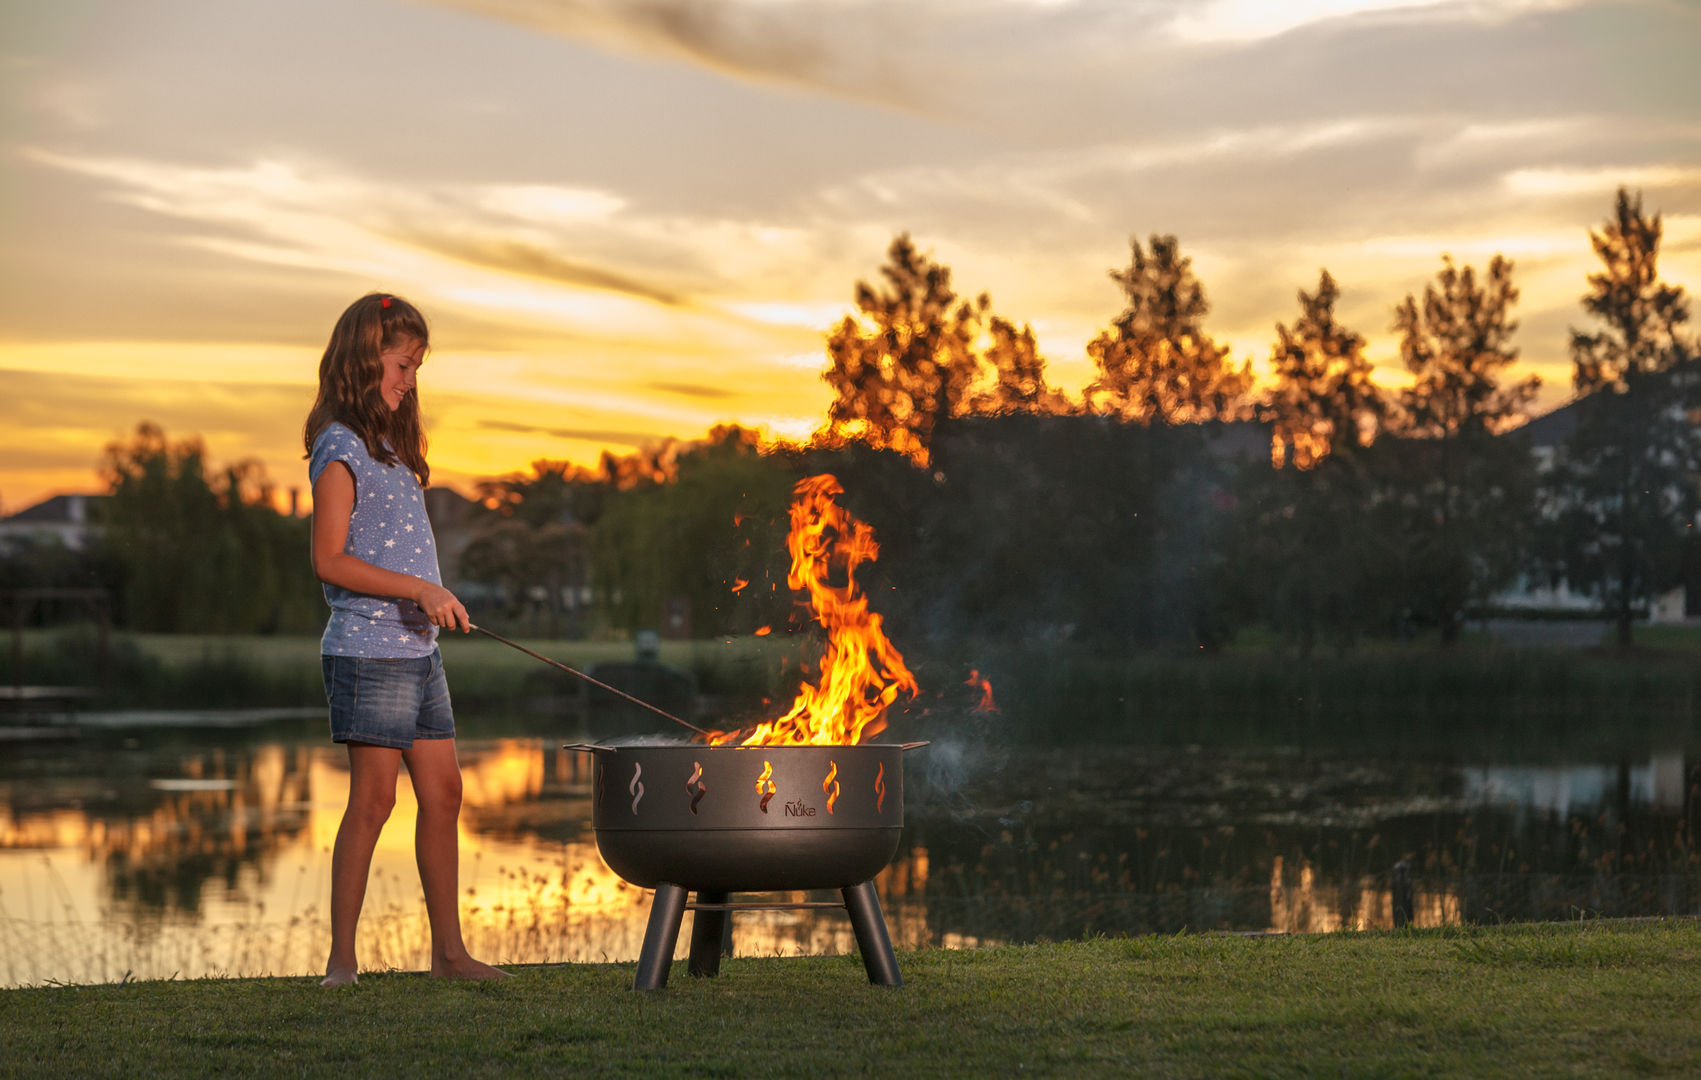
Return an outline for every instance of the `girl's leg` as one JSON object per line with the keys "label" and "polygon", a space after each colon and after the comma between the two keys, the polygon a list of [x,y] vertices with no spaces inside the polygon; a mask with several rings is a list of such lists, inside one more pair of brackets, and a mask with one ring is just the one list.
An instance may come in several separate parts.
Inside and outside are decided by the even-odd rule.
{"label": "girl's leg", "polygon": [[347,743],[350,765],[350,787],[347,807],[340,823],[333,850],[331,910],[332,942],[322,987],[340,986],[356,982],[356,928],[366,889],[372,855],[380,833],[394,805],[396,781],[401,750],[362,743]]}
{"label": "girl's leg", "polygon": [[461,805],[462,786],[454,739],[416,739],[411,749],[403,752],[417,800],[416,854],[432,936],[432,976],[479,979],[504,977],[505,972],[469,957],[462,938],[458,907],[458,816]]}

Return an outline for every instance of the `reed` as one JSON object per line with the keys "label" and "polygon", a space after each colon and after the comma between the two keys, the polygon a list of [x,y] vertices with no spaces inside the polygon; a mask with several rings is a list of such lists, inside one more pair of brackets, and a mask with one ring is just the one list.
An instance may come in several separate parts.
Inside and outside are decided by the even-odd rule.
{"label": "reed", "polygon": [[[1146,651],[1110,654],[1071,644],[990,642],[913,648],[908,656],[925,692],[891,714],[893,733],[911,738],[960,725],[979,698],[961,685],[971,669],[990,678],[999,704],[999,735],[1037,743],[1411,748],[1477,751],[1512,745],[1571,751],[1691,746],[1701,740],[1701,670],[1681,628],[1671,629],[1667,648],[1630,652],[1498,648],[1483,643],[1446,650],[1420,644],[1374,644],[1354,651],[1299,658],[1274,648],[1253,647],[1213,654]],[[102,708],[186,708],[315,705],[323,703],[316,638],[114,634],[108,648]],[[732,724],[790,698],[812,653],[806,642],[780,637],[661,642],[659,662],[691,675],[716,718]],[[457,702],[508,717],[554,713],[584,699],[577,681],[497,642],[446,634],[441,645]],[[95,636],[85,629],[26,633],[22,683],[92,685]],[[630,643],[525,639],[527,647],[581,669],[633,657]],[[0,650],[0,682],[14,679],[11,650]]]}
{"label": "reed", "polygon": [[1406,646],[1300,658],[1273,651],[1188,655],[1145,653],[1106,657],[1065,649],[991,648],[983,651],[979,669],[993,680],[1011,734],[1035,742],[1108,742],[1166,745],[1353,747],[1472,750],[1546,746],[1573,751],[1607,747],[1613,751],[1694,745],[1700,737],[1701,669],[1688,654],[1638,654],[1485,648],[1445,650]]}

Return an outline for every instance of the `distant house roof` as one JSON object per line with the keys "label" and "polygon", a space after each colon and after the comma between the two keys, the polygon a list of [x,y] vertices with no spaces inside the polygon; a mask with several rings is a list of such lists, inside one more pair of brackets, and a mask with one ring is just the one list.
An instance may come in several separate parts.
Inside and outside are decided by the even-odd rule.
{"label": "distant house roof", "polygon": [[51,537],[72,550],[83,550],[90,537],[98,534],[100,526],[92,519],[98,516],[98,508],[110,495],[71,494],[54,496],[7,517],[0,518],[0,549],[9,550],[20,542],[39,541]]}
{"label": "distant house roof", "polygon": [[110,495],[61,494],[53,496],[16,513],[0,519],[0,524],[33,525],[82,525],[88,522],[89,510],[110,498]]}
{"label": "distant house roof", "polygon": [[484,508],[477,500],[471,499],[446,486],[438,485],[425,489],[424,496],[427,513],[434,527],[453,527]]}
{"label": "distant house roof", "polygon": [[1513,431],[1518,434],[1529,439],[1532,448],[1560,446],[1568,440],[1577,426],[1576,402],[1574,401],[1533,419]]}

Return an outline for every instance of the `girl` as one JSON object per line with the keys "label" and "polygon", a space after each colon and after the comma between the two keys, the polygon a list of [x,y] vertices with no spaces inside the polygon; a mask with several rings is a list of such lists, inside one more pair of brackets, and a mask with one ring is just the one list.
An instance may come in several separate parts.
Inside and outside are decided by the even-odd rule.
{"label": "girl", "polygon": [[436,639],[440,627],[470,632],[469,614],[455,596],[441,585],[433,537],[421,491],[429,476],[415,384],[430,339],[424,318],[414,306],[393,295],[370,294],[354,302],[338,320],[320,364],[318,393],[304,430],[314,502],[311,560],[332,611],[322,640],[322,666],[333,739],[348,746],[350,795],[332,852],[331,945],[323,987],[353,984],[357,977],[355,935],[376,840],[394,804],[398,765],[405,761],[418,801],[415,851],[432,934],[432,976],[483,979],[507,974],[467,955],[458,917],[458,817],[462,793],[450,699]]}

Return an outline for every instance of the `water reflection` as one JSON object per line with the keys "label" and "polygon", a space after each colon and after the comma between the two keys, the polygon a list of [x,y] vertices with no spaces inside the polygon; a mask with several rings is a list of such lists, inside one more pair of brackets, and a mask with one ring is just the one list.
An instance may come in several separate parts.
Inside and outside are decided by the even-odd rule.
{"label": "water reflection", "polygon": [[[1379,762],[1291,754],[1150,750],[1052,750],[977,757],[947,743],[933,766],[912,771],[909,820],[900,854],[878,883],[898,948],[1194,929],[1305,932],[1394,926],[1393,865],[1411,867],[1415,925],[1575,916],[1701,913],[1701,864],[1693,847],[1701,763],[1672,753],[1632,762],[1554,766]],[[329,855],[349,785],[343,752],[309,736],[275,735],[212,745],[102,746],[25,750],[0,765],[0,981],[7,985],[211,974],[306,974],[318,970],[328,949]],[[463,741],[462,902],[465,931],[474,951],[509,962],[628,961],[638,956],[650,894],[620,881],[599,859],[590,828],[590,760],[537,737]],[[378,844],[363,926],[362,959],[368,966],[423,969],[429,940],[412,852],[415,803],[404,773],[394,813]],[[843,914],[778,910],[738,916],[734,937],[741,956],[850,952],[855,942]]]}

